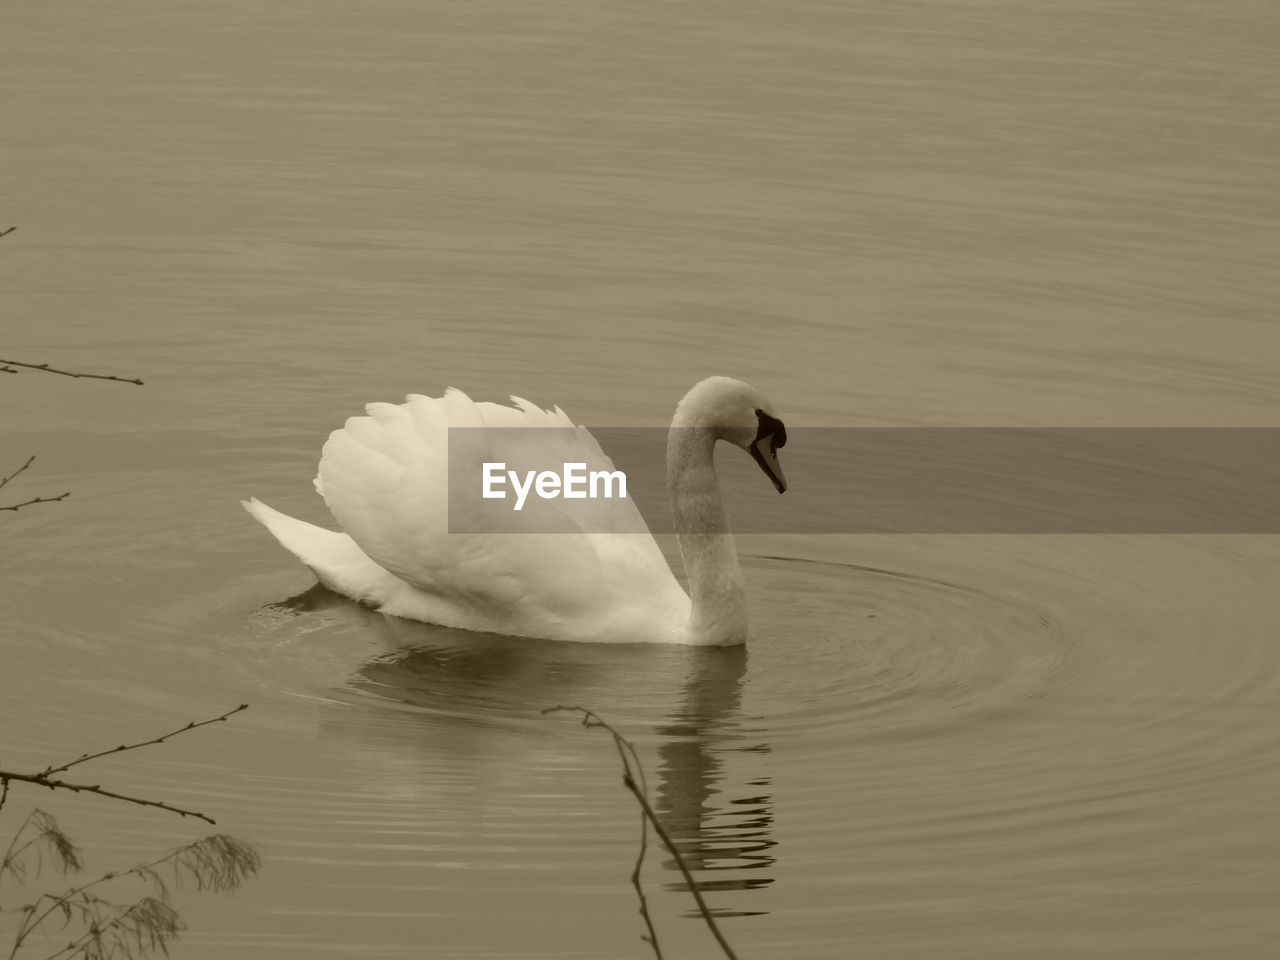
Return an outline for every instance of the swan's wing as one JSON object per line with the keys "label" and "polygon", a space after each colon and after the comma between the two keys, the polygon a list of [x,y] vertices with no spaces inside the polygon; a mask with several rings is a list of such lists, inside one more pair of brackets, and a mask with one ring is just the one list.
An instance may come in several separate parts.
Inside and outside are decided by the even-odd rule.
{"label": "swan's wing", "polygon": [[[404,582],[454,607],[456,617],[419,616],[455,625],[530,635],[557,636],[567,629],[608,631],[618,618],[672,614],[678,620],[688,602],[631,501],[610,501],[608,516],[564,511],[556,501],[528,499],[525,516],[510,515],[512,526],[506,531],[487,514],[483,526],[471,523],[467,497],[454,497],[454,516],[449,514],[450,428],[479,428],[464,448],[468,457],[498,461],[514,460],[522,436],[539,445],[539,455],[561,462],[582,462],[591,470],[613,470],[613,465],[587,430],[577,426],[558,408],[548,411],[513,397],[514,407],[474,402],[460,391],[450,390],[439,400],[413,394],[404,404],[370,404],[364,417],[351,418],[325,444],[316,485],[339,524],[366,556]],[[531,516],[542,533],[510,535],[525,530]],[[450,533],[451,520],[455,529],[482,529],[494,532]],[[386,612],[416,616],[385,604]]]}

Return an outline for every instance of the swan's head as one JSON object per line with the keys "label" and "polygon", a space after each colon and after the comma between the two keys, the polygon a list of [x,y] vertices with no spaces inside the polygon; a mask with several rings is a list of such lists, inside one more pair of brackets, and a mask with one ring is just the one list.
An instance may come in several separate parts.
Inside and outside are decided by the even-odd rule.
{"label": "swan's head", "polygon": [[727,377],[715,376],[699,381],[678,404],[673,426],[710,429],[716,439],[723,439],[749,452],[780,493],[786,490],[786,480],[777,458],[777,449],[785,445],[787,439],[785,426],[775,413],[773,405],[764,395],[747,383]]}

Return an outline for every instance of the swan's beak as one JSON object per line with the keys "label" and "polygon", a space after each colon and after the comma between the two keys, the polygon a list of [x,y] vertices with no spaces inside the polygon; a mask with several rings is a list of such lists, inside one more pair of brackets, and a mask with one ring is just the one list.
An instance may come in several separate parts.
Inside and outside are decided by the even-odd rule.
{"label": "swan's beak", "polygon": [[786,480],[777,458],[777,447],[785,444],[785,432],[780,437],[774,433],[760,435],[749,445],[749,451],[761,468],[769,477],[780,494],[786,491],[787,485]]}

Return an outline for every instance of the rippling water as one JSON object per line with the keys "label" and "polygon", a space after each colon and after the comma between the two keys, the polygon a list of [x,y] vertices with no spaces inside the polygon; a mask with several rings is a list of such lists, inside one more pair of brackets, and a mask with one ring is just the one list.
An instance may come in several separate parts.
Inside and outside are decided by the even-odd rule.
{"label": "rippling water", "polygon": [[[478,398],[526,395],[596,426],[661,425],[687,386],[712,371],[741,376],[766,390],[792,425],[853,426],[1276,426],[1280,391],[1277,10],[1271,3],[761,3],[697,5],[340,3],[177,5],[129,1],[14,9],[4,32],[6,197],[0,356],[143,377],[144,388],[24,373],[2,380],[0,476],[37,455],[0,501],[72,491],[67,501],[1,514],[0,766],[27,769],[251,704],[229,722],[94,764],[93,781],[199,808],[263,848],[266,870],[233,898],[181,895],[190,928],[176,957],[641,957],[647,953],[630,883],[639,825],[609,738],[545,707],[595,708],[637,744],[654,802],[742,957],[1269,957],[1280,931],[1280,833],[1273,806],[1280,779],[1280,545],[1274,536],[742,536],[755,639],[736,652],[603,647],[483,637],[384,618],[327,595],[238,508],[249,494],[309,520],[327,519],[309,484],[323,437],[366,402],[459,385]],[[0,829],[37,802],[55,811],[98,869],[129,864],[200,832],[176,817],[13,786]],[[652,845],[643,878],[668,957],[709,956],[713,947],[669,858]]]}

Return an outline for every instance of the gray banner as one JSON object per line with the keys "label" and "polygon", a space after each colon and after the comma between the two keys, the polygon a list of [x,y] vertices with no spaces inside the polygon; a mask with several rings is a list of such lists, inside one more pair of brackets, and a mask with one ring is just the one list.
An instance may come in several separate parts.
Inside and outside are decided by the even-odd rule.
{"label": "gray banner", "polygon": [[[1280,533],[1280,428],[788,428],[788,443],[778,454],[790,486],[781,497],[747,453],[725,443],[716,444],[716,465],[733,530],[749,533]],[[570,429],[450,430],[450,530],[456,532],[636,532],[635,507],[653,533],[672,530],[665,479],[667,428],[593,428],[589,437]],[[593,497],[590,474],[608,468],[593,451],[591,436],[625,476],[626,498],[618,497],[618,479],[597,477]],[[536,473],[553,473],[538,487]],[[490,495],[483,497],[487,469]]]}

